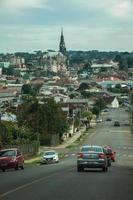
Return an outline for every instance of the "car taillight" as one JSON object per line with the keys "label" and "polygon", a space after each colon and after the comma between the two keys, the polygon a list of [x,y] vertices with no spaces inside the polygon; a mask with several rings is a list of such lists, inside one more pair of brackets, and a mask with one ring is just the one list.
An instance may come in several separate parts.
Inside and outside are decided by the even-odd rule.
{"label": "car taillight", "polygon": [[98,154],[98,157],[102,159],[106,158],[105,157],[105,154],[101,153],[102,154]]}
{"label": "car taillight", "polygon": [[82,153],[78,153],[77,156],[79,158],[83,158],[83,154]]}

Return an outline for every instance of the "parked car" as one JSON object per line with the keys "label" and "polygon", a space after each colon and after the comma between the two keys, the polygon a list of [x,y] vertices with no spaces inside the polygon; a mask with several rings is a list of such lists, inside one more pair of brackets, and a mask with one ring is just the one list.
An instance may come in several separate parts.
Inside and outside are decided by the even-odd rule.
{"label": "parked car", "polygon": [[14,168],[16,170],[20,169],[18,168],[24,169],[24,158],[23,156],[17,148],[11,148],[13,149],[8,149],[0,150],[0,168],[3,172],[7,169]]}
{"label": "parked car", "polygon": [[126,126],[130,126],[130,120],[129,122],[128,120],[124,122],[125,127]]}
{"label": "parked car", "polygon": [[41,161],[42,164],[56,163],[60,162],[59,161],[59,157],[57,152],[53,150],[49,150],[51,151],[45,151],[42,156]]}
{"label": "parked car", "polygon": [[104,146],[104,149],[108,158],[108,162],[110,163],[110,161],[115,162],[116,152],[109,146]]}
{"label": "parked car", "polygon": [[102,118],[100,118],[96,120],[97,123],[101,123],[103,121]]}
{"label": "parked car", "polygon": [[112,121],[112,119],[113,118],[109,117],[105,120],[108,121]]}
{"label": "parked car", "polygon": [[114,124],[114,126],[120,126],[120,122],[119,121],[115,121]]}
{"label": "parked car", "polygon": [[102,146],[88,145],[86,146],[82,146],[81,150],[80,151],[77,156],[77,171],[80,172],[84,170],[86,168],[102,168],[102,169],[105,173],[108,169],[108,162],[106,154],[104,152],[104,148]]}

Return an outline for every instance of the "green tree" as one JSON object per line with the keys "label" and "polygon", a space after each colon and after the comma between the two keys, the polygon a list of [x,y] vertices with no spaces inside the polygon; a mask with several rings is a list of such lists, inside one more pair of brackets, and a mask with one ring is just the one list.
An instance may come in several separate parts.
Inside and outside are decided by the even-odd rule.
{"label": "green tree", "polygon": [[98,117],[100,113],[99,107],[95,106],[92,108],[92,113],[96,115]]}
{"label": "green tree", "polygon": [[85,119],[86,130],[89,126],[90,128],[90,122],[92,118],[93,115],[91,111],[90,110],[86,110],[81,113],[81,117]]}
{"label": "green tree", "polygon": [[37,100],[35,102],[27,104],[22,104],[24,105],[19,106],[17,116],[18,121],[18,125],[21,127],[24,126],[28,128],[35,136],[40,135],[42,139],[43,138],[46,138],[42,136],[45,135],[54,135],[58,134],[60,139],[62,136],[62,134],[68,130],[68,125],[65,118],[62,110],[60,105],[55,103],[56,102],[52,99],[48,98],[49,99],[43,99],[42,103],[40,105]]}
{"label": "green tree", "polygon": [[80,90],[82,91],[83,90],[89,89],[90,88],[89,83],[86,83],[84,82],[80,84],[79,89]]}
{"label": "green tree", "polygon": [[30,84],[25,84],[22,86],[21,93],[24,94],[32,94],[32,88]]}
{"label": "green tree", "polygon": [[99,108],[99,112],[100,111],[106,107],[106,104],[103,98],[101,97],[99,97],[95,102],[94,106],[98,107]]}

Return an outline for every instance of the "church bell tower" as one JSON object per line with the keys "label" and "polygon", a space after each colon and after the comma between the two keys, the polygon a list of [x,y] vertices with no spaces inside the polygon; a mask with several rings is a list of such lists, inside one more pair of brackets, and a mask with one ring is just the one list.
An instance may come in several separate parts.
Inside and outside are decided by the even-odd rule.
{"label": "church bell tower", "polygon": [[60,43],[59,46],[59,52],[60,52],[64,55],[66,55],[66,50],[64,38],[63,31],[63,29],[61,29]]}

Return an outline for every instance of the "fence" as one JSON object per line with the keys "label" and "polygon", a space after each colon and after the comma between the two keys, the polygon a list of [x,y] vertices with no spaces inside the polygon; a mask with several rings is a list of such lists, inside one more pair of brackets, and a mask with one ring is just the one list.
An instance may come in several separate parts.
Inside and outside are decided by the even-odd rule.
{"label": "fence", "polygon": [[22,154],[26,157],[34,155],[39,152],[39,147],[40,145],[38,141],[35,141],[29,144],[16,145],[12,145],[8,146],[10,145],[6,146],[3,146],[2,149],[5,148],[18,148]]}

